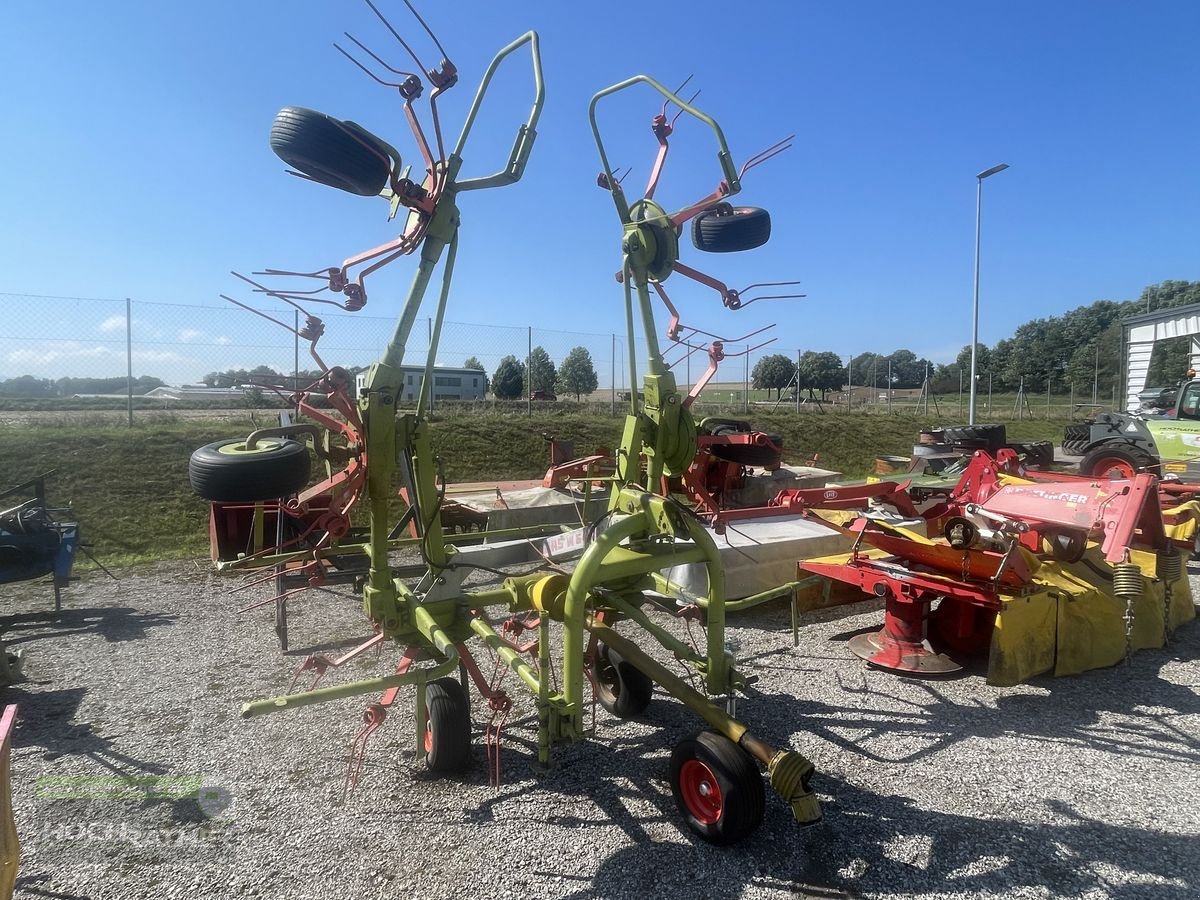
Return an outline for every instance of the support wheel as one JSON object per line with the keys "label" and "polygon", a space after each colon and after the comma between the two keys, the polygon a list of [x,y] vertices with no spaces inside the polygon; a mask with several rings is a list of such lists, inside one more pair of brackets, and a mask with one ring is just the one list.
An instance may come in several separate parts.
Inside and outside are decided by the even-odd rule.
{"label": "support wheel", "polygon": [[1153,458],[1139,448],[1131,446],[1108,447],[1101,445],[1084,456],[1079,465],[1079,473],[1102,479],[1114,480],[1127,480],[1142,472],[1148,472],[1157,474],[1158,468]]}
{"label": "support wheel", "polygon": [[598,642],[592,668],[596,699],[605,710],[620,718],[633,718],[642,713],[650,703],[653,687],[653,681],[641,671],[621,657],[618,652],[603,642]]}
{"label": "support wheel", "polygon": [[207,500],[221,502],[248,502],[274,499],[295,494],[307,484],[311,467],[307,446],[294,440],[275,438],[263,438],[251,449],[247,449],[245,440],[229,440],[210,443],[193,452],[189,464],[189,480],[195,493]]}
{"label": "support wheel", "polygon": [[469,701],[466,692],[457,680],[447,677],[427,684],[426,695],[428,718],[424,739],[427,766],[432,771],[442,773],[462,772],[471,763],[471,726]]}
{"label": "support wheel", "polygon": [[726,737],[711,731],[703,731],[694,738],[684,740],[673,749],[670,765],[670,780],[674,798],[690,829],[707,842],[719,845],[735,844],[758,828],[763,819],[765,804],[763,781],[756,763],[748,754]]}
{"label": "support wheel", "polygon": [[387,184],[392,162],[387,150],[380,140],[352,122],[344,122],[313,110],[300,107],[284,107],[276,116],[270,132],[270,147],[280,159],[314,181],[361,196],[376,196]]}
{"label": "support wheel", "polygon": [[692,242],[696,249],[708,252],[735,252],[752,249],[767,243],[771,232],[770,214],[764,209],[752,207],[734,207],[725,202],[699,214],[692,221]]}

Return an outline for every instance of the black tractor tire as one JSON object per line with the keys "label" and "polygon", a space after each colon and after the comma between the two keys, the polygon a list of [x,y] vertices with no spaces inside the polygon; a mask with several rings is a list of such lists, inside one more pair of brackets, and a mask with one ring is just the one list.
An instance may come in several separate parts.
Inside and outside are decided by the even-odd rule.
{"label": "black tractor tire", "polygon": [[604,709],[619,718],[627,719],[635,717],[644,712],[651,700],[654,685],[651,679],[621,656],[617,651],[602,642],[598,642],[592,666],[592,673],[596,699]]}
{"label": "black tractor tire", "polygon": [[310,459],[307,445],[293,440],[276,438],[261,438],[253,450],[245,450],[245,440],[228,440],[211,443],[194,451],[189,462],[189,481],[195,493],[206,500],[221,502],[251,502],[281,498],[297,493],[308,483],[310,470]]}
{"label": "black tractor tire", "polygon": [[320,112],[300,107],[284,107],[276,116],[270,132],[270,148],[283,162],[317,182],[361,196],[376,196],[387,185],[392,165],[391,157],[378,138],[351,122],[343,122]]}
{"label": "black tractor tire", "polygon": [[1115,444],[1111,442],[1104,442],[1089,451],[1079,463],[1079,474],[1095,477],[1128,478],[1141,473],[1159,474],[1160,470],[1157,460],[1143,449],[1130,444]]}
{"label": "black tractor tire", "polygon": [[1091,423],[1079,423],[1065,426],[1062,444],[1064,452],[1071,455],[1083,456],[1087,451],[1087,446],[1091,440]]}
{"label": "black tractor tire", "polygon": [[770,214],[764,209],[753,207],[736,207],[722,203],[697,215],[692,221],[692,242],[695,248],[702,251],[718,253],[743,251],[761,246],[769,241],[771,230]]}
{"label": "black tractor tire", "polygon": [[699,431],[716,436],[743,433],[747,433],[753,430],[750,421],[713,417],[707,417],[699,423]]}
{"label": "black tractor tire", "polygon": [[705,448],[708,452],[720,459],[738,464],[745,467],[778,467],[782,460],[783,438],[778,434],[767,434],[766,436],[774,446],[753,444],[744,444],[712,445]]}
{"label": "black tractor tire", "polygon": [[1027,466],[1043,469],[1049,469],[1054,463],[1054,447],[1051,441],[1038,441],[1036,442],[1010,444],[1009,447],[1024,457],[1024,461]]}
{"label": "black tractor tire", "polygon": [[944,426],[940,428],[942,441],[960,447],[993,451],[1005,445],[1007,441],[1006,429],[1003,424],[978,424],[976,425],[966,425]]}
{"label": "black tractor tire", "polygon": [[447,677],[428,683],[426,690],[426,698],[428,717],[425,734],[426,764],[430,771],[441,773],[457,773],[466,769],[472,762],[470,704],[465,690],[457,680]]}
{"label": "black tractor tire", "polygon": [[683,740],[673,750],[670,762],[670,780],[673,796],[690,830],[709,843],[725,846],[738,842],[758,828],[762,821],[765,807],[763,780],[756,763],[750,755],[726,737],[711,731],[702,731],[695,738]]}

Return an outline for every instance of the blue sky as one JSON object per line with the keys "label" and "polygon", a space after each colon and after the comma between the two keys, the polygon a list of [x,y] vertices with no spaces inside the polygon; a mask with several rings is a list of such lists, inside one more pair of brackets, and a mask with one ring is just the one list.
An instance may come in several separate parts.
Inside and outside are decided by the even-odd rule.
{"label": "blue sky", "polygon": [[[770,208],[775,226],[771,244],[736,257],[703,255],[687,247],[683,260],[735,285],[798,278],[809,299],[726,311],[707,293],[676,278],[667,283],[687,322],[728,336],[776,322],[777,347],[887,352],[902,346],[944,362],[969,340],[976,173],[1000,161],[1012,167],[984,184],[981,339],[992,344],[1022,322],[1104,298],[1125,299],[1164,279],[1199,279],[1200,105],[1200,5],[1191,2],[831,3],[459,2],[419,5],[462,73],[442,107],[447,130],[455,136],[480,74],[495,50],[529,27],[541,35],[548,98],[527,175],[520,185],[462,197],[462,243],[449,320],[601,333],[623,330],[622,294],[611,278],[619,263],[619,228],[607,195],[593,185],[599,165],[585,113],[594,91],[641,71],[673,85],[693,72],[700,106],[720,120],[738,161],[787,134],[796,133],[795,148],[747,177],[740,201]],[[0,293],[122,298],[187,305],[174,320],[199,332],[234,286],[228,269],[324,267],[391,237],[385,205],[289,178],[266,144],[272,116],[281,105],[305,105],[362,123],[417,159],[396,96],[353,69],[330,45],[346,29],[403,69],[408,61],[364,6],[354,2],[9,2],[0,11],[5,42],[0,151]],[[465,154],[467,172],[492,171],[505,158],[532,91],[523,59],[505,72]],[[602,109],[616,164],[635,166],[629,185],[643,180],[656,146],[648,126],[657,105],[649,92],[624,95]],[[710,192],[718,177],[708,134],[681,119],[659,198],[676,207]],[[385,322],[397,313],[413,267],[407,259],[375,279],[365,314]],[[380,0],[397,26],[433,62],[433,49],[397,0]],[[12,304],[4,332],[35,334],[41,314],[36,304]]]}

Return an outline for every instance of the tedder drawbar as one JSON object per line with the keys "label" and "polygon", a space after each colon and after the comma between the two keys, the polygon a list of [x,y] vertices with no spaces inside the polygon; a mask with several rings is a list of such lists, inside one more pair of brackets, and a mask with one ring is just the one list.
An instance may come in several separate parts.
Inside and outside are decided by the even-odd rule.
{"label": "tedder drawbar", "polygon": [[[536,700],[539,762],[549,764],[554,745],[588,737],[586,686],[609,712],[628,718],[646,709],[654,683],[703,718],[707,729],[675,746],[669,763],[672,793],[691,831],[714,843],[732,843],[758,828],[764,814],[763,765],[771,785],[805,826],[821,819],[820,806],[809,785],[814,765],[796,750],[770,746],[735,717],[735,695],[748,683],[725,644],[724,577],[715,544],[699,518],[663,492],[666,477],[683,473],[695,455],[697,429],[688,409],[725,354],[718,336],[683,328],[661,285],[674,271],[715,289],[730,310],[754,300],[679,262],[680,235],[689,221],[697,249],[721,252],[755,248],[770,237],[767,211],[729,205],[747,168],[785,148],[779,143],[738,170],[716,121],[645,75],[602,90],[591,101],[590,118],[603,165],[599,185],[610,192],[619,217],[628,346],[635,346],[635,318],[648,354],[642,400],[632,393],[606,510],[592,523],[594,536],[570,573],[547,564],[518,575],[494,570],[504,545],[466,546],[443,528],[444,467],[431,442],[425,387],[413,411],[398,408],[406,344],[436,267],[445,258],[424,373],[426,387],[431,381],[458,248],[460,194],[514,184],[524,174],[544,101],[537,33],[530,31],[499,51],[485,72],[454,148],[446,153],[436,101],[457,83],[457,70],[418,15],[444,59],[429,70],[369,0],[368,4],[425,75],[399,71],[354,38],[349,39],[378,69],[338,47],[375,80],[398,91],[421,158],[415,178],[394,147],[354,123],[293,106],[280,111],[271,130],[271,149],[304,178],[364,196],[381,196],[407,219],[399,237],[324,270],[259,274],[308,278],[310,290],[271,289],[248,279],[256,291],[296,307],[306,318],[297,334],[309,342],[323,376],[292,398],[303,423],[256,431],[243,439],[217,442],[195,451],[189,468],[193,487],[208,500],[230,502],[280,500],[282,514],[299,518],[312,502],[322,511],[302,537],[269,552],[319,579],[323,560],[336,553],[360,552],[368,561],[361,602],[374,634],[337,661],[314,655],[301,668],[321,678],[328,669],[388,643],[401,650],[393,669],[380,677],[293,692],[244,705],[245,717],[377,692],[354,744],[348,779],[356,778],[362,750],[403,687],[415,689],[415,752],[433,772],[459,771],[471,761],[470,683],[490,706],[489,752],[512,702],[505,690],[482,674],[476,655],[482,650],[515,675]],[[355,312],[367,303],[366,276],[398,258],[415,253],[420,261],[394,332],[381,358],[356,383],[342,368],[325,366],[315,349],[325,326],[304,305],[325,302]],[[522,47],[531,52],[535,98],[503,168],[490,176],[461,179],[465,146],[495,71]],[[644,196],[630,203],[610,166],[594,113],[600,100],[641,84],[661,94],[663,109],[651,124],[659,149]],[[674,128],[666,113],[671,104],[709,128],[716,142],[721,181],[705,198],[671,214],[652,200]],[[670,586],[666,572],[689,563],[706,567],[707,597],[681,596],[662,604],[671,614],[703,623],[704,639],[688,644],[647,612]],[[656,292],[672,314],[668,337],[686,353],[703,350],[710,369],[689,395],[681,392],[659,350],[650,291]],[[421,555],[419,575],[389,564],[389,551],[405,544]],[[480,570],[506,576],[498,586],[468,589],[463,579]],[[369,532],[359,542],[350,513],[360,500],[368,506]],[[654,642],[688,670],[682,678],[644,649]],[[432,140],[413,106],[424,91],[428,78]],[[325,478],[308,488],[310,448],[325,465]],[[409,505],[398,523],[388,517],[399,490]],[[519,643],[524,630],[536,633],[536,641]],[[417,536],[399,539],[406,526]]]}

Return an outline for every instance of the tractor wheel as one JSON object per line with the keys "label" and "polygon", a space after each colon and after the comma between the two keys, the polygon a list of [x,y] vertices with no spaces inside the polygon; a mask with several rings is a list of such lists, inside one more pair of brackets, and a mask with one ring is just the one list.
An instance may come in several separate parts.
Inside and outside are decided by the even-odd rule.
{"label": "tractor wheel", "polygon": [[771,230],[770,214],[764,209],[752,207],[736,207],[723,203],[697,215],[692,221],[692,242],[696,249],[708,252],[735,252],[752,249],[767,243]]}
{"label": "tractor wheel", "polygon": [[756,830],[762,822],[765,805],[763,781],[756,763],[748,754],[726,737],[711,731],[703,731],[694,738],[682,741],[672,752],[670,764],[670,781],[674,798],[690,829],[707,842],[719,845],[734,844]]}
{"label": "tractor wheel", "polygon": [[310,459],[307,447],[297,441],[279,438],[262,438],[253,449],[246,449],[245,440],[218,441],[199,448],[192,454],[189,465],[189,479],[194,492],[204,499],[220,502],[233,502],[269,500],[292,495],[305,486],[309,479]]}
{"label": "tractor wheel", "polygon": [[1025,465],[1029,466],[1047,469],[1051,468],[1054,458],[1054,451],[1053,444],[1048,441],[1038,441],[1036,442],[1010,444],[1009,447],[1019,454],[1024,456]]}
{"label": "tractor wheel", "polygon": [[1091,425],[1087,423],[1070,424],[1065,427],[1062,445],[1064,452],[1072,455],[1081,456],[1085,454],[1087,445],[1091,439]]}
{"label": "tractor wheel", "polygon": [[376,196],[387,184],[392,165],[391,157],[378,138],[351,122],[342,122],[330,116],[303,107],[284,107],[276,116],[270,132],[270,147],[283,162],[317,182],[361,196]]}
{"label": "tractor wheel", "polygon": [[468,767],[471,761],[471,725],[469,700],[463,687],[457,680],[447,677],[428,683],[426,690],[426,697],[428,716],[424,739],[427,766],[431,771],[443,773],[459,772]]}
{"label": "tractor wheel", "polygon": [[626,719],[636,717],[646,709],[650,702],[654,685],[651,679],[630,663],[625,661],[617,651],[600,641],[596,647],[592,670],[596,699],[605,710],[618,717]]}
{"label": "tractor wheel", "polygon": [[941,441],[962,447],[994,450],[1006,444],[1006,427],[1002,424],[980,424],[973,425],[943,426],[940,430],[942,434]]}
{"label": "tractor wheel", "polygon": [[1157,473],[1158,467],[1154,459],[1147,453],[1139,448],[1130,445],[1108,446],[1102,444],[1085,455],[1078,466],[1081,474],[1106,479],[1131,479],[1137,474],[1143,472]]}

